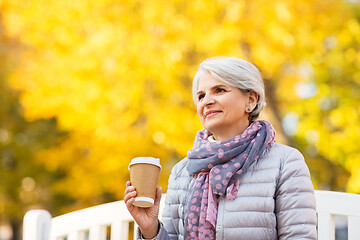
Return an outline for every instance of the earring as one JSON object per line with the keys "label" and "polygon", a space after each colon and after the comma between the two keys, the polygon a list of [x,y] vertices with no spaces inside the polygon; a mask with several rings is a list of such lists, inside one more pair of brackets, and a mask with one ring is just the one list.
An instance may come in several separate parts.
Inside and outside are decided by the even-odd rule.
{"label": "earring", "polygon": [[248,111],[246,112],[250,112],[250,108],[245,109]]}

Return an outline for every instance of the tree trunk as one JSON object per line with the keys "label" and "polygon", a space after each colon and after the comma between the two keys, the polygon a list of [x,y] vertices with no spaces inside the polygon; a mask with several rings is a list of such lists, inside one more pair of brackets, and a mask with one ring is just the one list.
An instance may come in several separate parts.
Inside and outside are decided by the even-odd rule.
{"label": "tree trunk", "polygon": [[15,221],[14,221],[10,223],[12,231],[13,237],[12,235],[12,240],[19,240],[23,239],[21,237],[21,227],[20,229],[21,224],[19,222]]}
{"label": "tree trunk", "polygon": [[266,92],[267,106],[270,111],[274,121],[275,121],[273,124],[278,127],[277,129],[284,138],[285,140],[285,144],[294,147],[296,146],[294,139],[285,134],[285,132],[282,126],[282,115],[280,110],[278,106],[279,106],[278,100],[276,96],[276,87],[274,81],[273,81],[269,79],[262,79],[264,80],[265,90]]}

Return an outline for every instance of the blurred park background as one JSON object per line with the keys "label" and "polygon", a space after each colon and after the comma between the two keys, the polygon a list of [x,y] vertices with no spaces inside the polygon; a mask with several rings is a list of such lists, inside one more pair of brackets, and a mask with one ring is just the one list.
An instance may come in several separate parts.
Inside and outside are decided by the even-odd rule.
{"label": "blurred park background", "polygon": [[250,61],[260,68],[266,86],[267,106],[260,118],[271,121],[277,131],[277,141],[298,148],[304,155],[311,172],[315,188],[360,193],[360,2],[356,0],[250,0],[169,0],[165,1],[145,0],[66,0],[58,1],[30,0],[0,0],[0,240],[8,239],[5,229],[13,229],[12,239],[21,239],[22,217],[28,209],[47,208],[54,216],[89,206],[122,199],[126,181],[129,177],[127,165],[136,156],[151,156],[160,158],[163,168],[159,185],[166,191],[168,177],[172,166],[184,157],[192,146],[195,134],[201,127],[191,95],[191,82],[199,63],[206,58],[214,56],[236,56]]}

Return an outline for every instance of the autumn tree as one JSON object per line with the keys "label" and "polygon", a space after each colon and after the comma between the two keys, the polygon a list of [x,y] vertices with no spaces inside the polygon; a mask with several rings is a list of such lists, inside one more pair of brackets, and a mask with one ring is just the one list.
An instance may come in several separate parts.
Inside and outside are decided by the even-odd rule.
{"label": "autumn tree", "polygon": [[[37,162],[35,157],[36,153],[49,147],[56,143],[56,139],[62,135],[56,129],[56,122],[54,118],[47,120],[40,119],[32,122],[26,121],[23,117],[23,109],[19,101],[19,92],[8,86],[8,77],[14,69],[21,55],[22,43],[16,39],[7,36],[6,27],[3,25],[0,11],[0,102],[0,224],[9,223],[12,229],[13,235],[12,239],[16,240],[22,238],[20,236],[23,216],[27,210],[35,206],[49,208],[56,208],[56,194],[53,194],[48,184],[66,175],[59,171],[50,175],[41,163]],[[70,200],[70,197],[64,196],[62,200]]]}
{"label": "autumn tree", "polygon": [[21,91],[21,103],[24,108],[24,116],[28,121],[56,118],[58,130],[70,133],[60,139],[57,145],[49,149],[37,152],[37,158],[49,172],[63,171],[67,175],[51,185],[54,192],[72,196],[75,200],[72,205],[64,204],[59,213],[123,197],[124,183],[128,178],[128,164],[134,156],[152,156],[161,158],[164,166],[160,184],[166,188],[168,175],[172,166],[191,148],[195,133],[201,128],[191,96],[191,83],[198,64],[207,57],[219,55],[232,55],[249,60],[260,68],[267,87],[268,107],[261,117],[273,121],[279,136],[278,141],[297,147],[303,152],[309,165],[316,187],[360,192],[360,147],[356,143],[359,138],[359,41],[360,31],[358,3],[344,0],[323,1],[319,0],[275,1],[256,0],[252,1],[215,0],[173,1],[55,1],[44,3],[39,0],[27,1],[12,1],[4,4],[5,24],[9,29],[10,36],[19,38],[26,47],[23,56],[11,78],[11,86]]}

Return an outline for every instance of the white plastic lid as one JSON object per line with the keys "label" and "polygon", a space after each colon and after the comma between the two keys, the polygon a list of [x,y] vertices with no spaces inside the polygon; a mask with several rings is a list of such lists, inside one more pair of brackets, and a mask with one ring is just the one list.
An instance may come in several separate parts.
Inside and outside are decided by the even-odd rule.
{"label": "white plastic lid", "polygon": [[129,165],[128,168],[130,171],[130,166],[136,164],[143,163],[155,165],[159,167],[161,172],[162,168],[160,164],[160,159],[151,157],[138,157],[133,159],[132,160]]}

